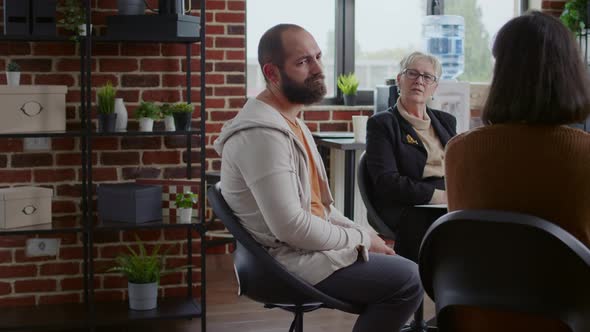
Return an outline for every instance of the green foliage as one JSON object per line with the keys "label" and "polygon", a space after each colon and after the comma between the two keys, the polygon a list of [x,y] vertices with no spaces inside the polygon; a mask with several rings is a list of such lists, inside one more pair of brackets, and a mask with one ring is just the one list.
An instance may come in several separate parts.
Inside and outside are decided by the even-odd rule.
{"label": "green foliage", "polygon": [[149,118],[156,120],[160,119],[160,113],[161,115],[160,109],[155,103],[151,102],[141,102],[140,106],[135,110],[135,114],[136,118],[140,118],[144,117]]}
{"label": "green foliage", "polygon": [[188,104],[184,102],[180,102],[172,105],[171,108],[173,113],[191,113],[194,111],[194,107],[192,104]]}
{"label": "green foliage", "polygon": [[111,82],[107,80],[107,83],[97,91],[98,105],[98,112],[102,114],[111,114],[115,112],[114,107],[116,91]]}
{"label": "green foliage", "polygon": [[131,246],[127,245],[128,250],[128,254],[121,254],[116,257],[115,261],[117,265],[108,270],[110,272],[119,272],[125,275],[131,283],[143,284],[148,283],[159,282],[160,278],[163,273],[163,255],[160,255],[159,252],[161,245],[157,244],[154,248],[151,253],[148,253],[143,243],[136,234],[138,250],[134,250]]}
{"label": "green foliage", "polygon": [[63,24],[65,29],[74,33],[76,36],[71,38],[75,40],[77,35],[81,34],[80,25],[85,23],[85,15],[84,10],[81,5],[82,2],[79,0],[65,0],[63,10],[63,19],[59,20],[59,23]]}
{"label": "green foliage", "polygon": [[338,76],[337,83],[338,87],[342,92],[345,95],[354,95],[357,93],[357,89],[359,85],[359,82],[354,73],[350,73],[348,74],[342,74]]}
{"label": "green foliage", "polygon": [[452,15],[460,15],[464,17],[465,21],[465,40],[464,42],[465,50],[464,54],[465,58],[465,72],[457,78],[459,81],[480,82],[490,82],[492,73],[492,57],[490,47],[490,36],[482,21],[482,11],[476,0],[455,0],[445,2],[444,7],[445,14]]}
{"label": "green foliage", "polygon": [[192,208],[193,204],[197,203],[198,195],[189,191],[184,193],[180,193],[176,195],[175,203],[177,208]]}
{"label": "green foliage", "polygon": [[15,62],[14,61],[10,61],[7,66],[7,71],[10,72],[20,72],[21,69],[19,65]]}
{"label": "green foliage", "polygon": [[172,107],[172,105],[167,103],[165,103],[161,105],[160,108],[162,115],[162,117],[171,116],[172,116],[173,112]]}
{"label": "green foliage", "polygon": [[570,30],[576,34],[580,34],[583,29],[585,29],[585,22],[587,19],[587,0],[569,0],[565,5],[564,10],[560,17],[561,20]]}

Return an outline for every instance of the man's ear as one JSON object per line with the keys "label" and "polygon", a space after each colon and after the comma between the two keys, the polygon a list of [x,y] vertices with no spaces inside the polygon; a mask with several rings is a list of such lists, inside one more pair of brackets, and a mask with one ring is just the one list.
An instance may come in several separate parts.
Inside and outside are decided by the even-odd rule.
{"label": "man's ear", "polygon": [[262,68],[263,73],[269,82],[276,83],[278,83],[279,79],[279,74],[278,67],[275,65],[271,63],[266,63]]}

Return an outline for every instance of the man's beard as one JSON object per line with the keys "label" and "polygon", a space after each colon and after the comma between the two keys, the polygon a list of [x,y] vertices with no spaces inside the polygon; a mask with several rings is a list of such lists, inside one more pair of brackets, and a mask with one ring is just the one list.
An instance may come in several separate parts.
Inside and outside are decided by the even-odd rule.
{"label": "man's beard", "polygon": [[320,73],[307,78],[302,84],[292,79],[282,70],[280,70],[282,81],[281,89],[288,101],[294,104],[298,104],[309,105],[321,101],[326,94],[327,90],[324,81],[324,75]]}

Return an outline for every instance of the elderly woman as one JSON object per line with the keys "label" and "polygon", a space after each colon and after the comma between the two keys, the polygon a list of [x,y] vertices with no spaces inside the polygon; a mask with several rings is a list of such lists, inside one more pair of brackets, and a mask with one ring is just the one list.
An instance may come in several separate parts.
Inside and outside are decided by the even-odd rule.
{"label": "elderly woman", "polygon": [[366,159],[372,186],[370,195],[379,215],[396,234],[395,250],[405,257],[416,261],[421,240],[428,227],[442,213],[440,209],[417,209],[412,206],[420,204],[439,204],[447,202],[444,179],[444,149],[450,138],[456,135],[456,120],[452,115],[427,107],[427,103],[432,97],[438,85],[438,78],[441,74],[441,65],[436,57],[418,52],[414,52],[403,59],[400,64],[400,73],[396,76],[400,95],[395,106],[370,118],[367,125]]}
{"label": "elderly woman", "polygon": [[[446,169],[449,211],[464,209],[490,209],[521,212],[541,217],[560,226],[590,247],[590,135],[583,131],[565,126],[571,123],[584,121],[590,113],[590,89],[587,71],[572,33],[555,17],[538,12],[531,12],[507,22],[497,33],[492,51],[495,58],[493,78],[482,116],[485,126],[457,136],[449,142],[447,149]],[[454,312],[462,325],[453,331],[571,331],[561,323],[546,316],[519,315],[465,307]]]}

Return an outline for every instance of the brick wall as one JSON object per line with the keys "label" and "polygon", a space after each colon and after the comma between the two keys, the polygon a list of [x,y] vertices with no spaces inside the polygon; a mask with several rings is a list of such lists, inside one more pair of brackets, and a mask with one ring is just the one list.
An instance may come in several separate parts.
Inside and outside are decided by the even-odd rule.
{"label": "brick wall", "polygon": [[[219,169],[219,158],[210,147],[225,121],[235,116],[245,101],[245,0],[207,0],[207,146],[208,169]],[[100,86],[110,79],[118,89],[118,96],[124,98],[130,117],[130,128],[137,128],[137,123],[132,116],[134,108],[143,100],[175,102],[186,99],[183,90],[185,82],[184,46],[169,44],[104,44],[94,46],[93,66],[93,87]],[[0,306],[80,301],[82,294],[82,252],[80,235],[60,234],[61,246],[58,257],[28,258],[24,255],[25,236],[0,236]],[[55,189],[53,204],[54,215],[71,222],[72,216],[80,212],[80,171],[79,140],[71,138],[52,138],[50,151],[30,153],[24,151],[22,139],[0,139],[0,186],[27,185],[42,185]],[[134,180],[138,178],[178,178],[184,176],[184,139],[179,137],[112,138],[107,137],[94,140],[94,181],[98,183]],[[0,67],[4,68],[8,60],[16,60],[22,67],[22,84],[63,84],[68,86],[67,105],[68,129],[76,128],[79,123],[77,113],[80,93],[79,84],[79,60],[77,47],[70,43],[5,43],[0,43]],[[101,273],[111,264],[113,256],[134,239],[134,232],[103,232],[96,235],[97,244],[95,250],[97,275],[95,279],[98,299],[122,299],[125,295],[125,280],[119,276]],[[336,109],[305,110],[302,115],[312,130],[351,130],[350,119],[353,114],[370,114],[369,110],[349,111]],[[184,231],[168,231],[150,230],[137,232],[141,238],[151,244],[158,242],[174,247],[169,253],[168,264],[184,265],[186,248]],[[105,17],[116,12],[116,0],[92,0],[94,26],[100,33],[104,33]],[[165,277],[162,282],[161,295],[180,295],[185,293],[184,282],[186,276],[179,272]],[[192,62],[193,102],[199,103],[199,44],[192,47],[194,56]],[[543,10],[559,15],[566,1],[542,1]],[[197,270],[194,278],[197,291],[200,275]],[[0,84],[5,84],[5,76],[0,74]],[[200,257],[196,255],[194,264],[198,265]],[[150,5],[154,8],[158,2],[151,0]],[[193,146],[198,146],[198,139],[194,137]],[[195,124],[199,119],[195,112]]]}

